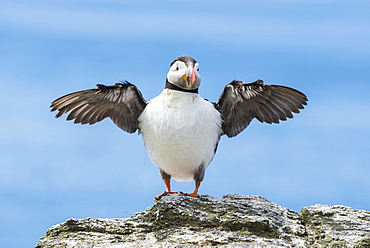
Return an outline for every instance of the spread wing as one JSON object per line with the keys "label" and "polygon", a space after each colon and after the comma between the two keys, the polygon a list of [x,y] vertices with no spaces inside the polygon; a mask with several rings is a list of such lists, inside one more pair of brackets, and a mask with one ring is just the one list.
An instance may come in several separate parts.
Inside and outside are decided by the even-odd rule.
{"label": "spread wing", "polygon": [[138,118],[146,106],[147,102],[143,99],[142,95],[136,86],[126,81],[123,83],[118,83],[113,86],[106,86],[98,84],[96,89],[85,90],[69,94],[53,101],[51,105],[51,111],[59,111],[56,116],[57,118],[64,114],[70,112],[66,120],[74,120],[74,123],[89,124],[94,124],[108,117],[119,127],[125,131],[132,133],[138,129]]}
{"label": "spread wing", "polygon": [[258,80],[252,83],[246,83],[235,80],[227,85],[226,85],[219,99],[215,104],[215,108],[220,112],[223,119],[223,124],[222,128],[224,133],[229,137],[235,136],[245,129],[254,117],[261,122],[272,123],[279,123],[280,120],[285,120],[288,118],[294,118],[292,113],[299,113],[307,103],[308,99],[304,94],[294,89],[288,87],[276,85],[270,85],[264,84],[262,80]]}

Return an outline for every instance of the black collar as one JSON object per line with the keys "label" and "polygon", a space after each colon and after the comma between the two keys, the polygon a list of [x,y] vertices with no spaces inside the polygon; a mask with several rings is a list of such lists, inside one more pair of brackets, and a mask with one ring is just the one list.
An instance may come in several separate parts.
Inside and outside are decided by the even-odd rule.
{"label": "black collar", "polygon": [[177,86],[172,84],[167,80],[166,79],[166,83],[165,88],[168,89],[180,91],[191,93],[198,93],[198,88],[189,90],[183,89]]}

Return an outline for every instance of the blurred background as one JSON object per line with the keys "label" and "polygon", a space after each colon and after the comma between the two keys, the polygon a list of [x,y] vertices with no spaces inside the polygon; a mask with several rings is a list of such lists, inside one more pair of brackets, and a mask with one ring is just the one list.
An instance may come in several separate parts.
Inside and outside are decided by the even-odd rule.
{"label": "blurred background", "polygon": [[[94,125],[78,125],[65,121],[65,117],[56,120],[48,108],[52,100],[74,91],[95,88],[96,83],[110,85],[127,79],[140,89],[145,99],[149,100],[162,92],[169,65],[177,56],[188,55],[199,61],[202,80],[200,94],[211,101],[216,102],[225,85],[235,79],[251,82],[261,78],[265,83],[285,85],[303,91],[309,98],[309,105],[293,119],[277,125],[262,124],[255,120],[244,132],[233,138],[222,137],[216,156],[207,171],[199,193],[218,197],[231,193],[263,196],[299,213],[301,207],[317,204],[337,204],[370,211],[370,94],[370,1],[292,1],[288,0],[268,1],[179,1],[59,0],[51,1],[1,0],[0,5],[0,79],[1,90],[0,105],[0,243],[2,247],[13,248],[34,247],[49,227],[71,218],[126,218],[152,205],[153,197],[165,190],[157,168],[149,160],[140,136],[123,132],[108,119]],[[177,183],[173,181],[173,190],[188,192],[193,191],[194,183]]]}

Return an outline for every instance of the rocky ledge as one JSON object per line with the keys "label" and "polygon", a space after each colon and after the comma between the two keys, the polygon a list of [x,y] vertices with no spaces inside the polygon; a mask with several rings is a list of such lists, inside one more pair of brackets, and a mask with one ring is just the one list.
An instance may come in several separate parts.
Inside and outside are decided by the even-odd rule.
{"label": "rocky ledge", "polygon": [[126,219],[99,219],[95,218],[79,219],[69,219],[65,222],[54,226],[48,229],[45,237],[41,238],[35,248],[69,248],[76,247],[80,248],[105,247],[111,248],[126,247],[209,247],[213,246],[226,247],[352,247],[356,248],[365,247],[370,248],[370,212],[362,210],[357,210],[344,206],[316,205],[302,208],[300,213],[295,212],[259,196],[249,196],[232,194],[217,198],[209,196],[203,196],[196,198],[175,194],[163,196],[146,210]]}

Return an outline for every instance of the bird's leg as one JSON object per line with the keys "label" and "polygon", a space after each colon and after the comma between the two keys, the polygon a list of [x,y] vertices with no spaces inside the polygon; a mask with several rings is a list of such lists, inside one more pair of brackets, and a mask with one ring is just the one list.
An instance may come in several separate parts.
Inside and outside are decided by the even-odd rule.
{"label": "bird's leg", "polygon": [[181,194],[186,195],[194,197],[199,197],[198,191],[201,183],[204,178],[205,172],[205,168],[204,164],[201,164],[196,171],[194,175],[195,184],[195,188],[193,192],[194,193],[183,193]]}
{"label": "bird's leg", "polygon": [[159,199],[163,196],[167,194],[173,194],[177,192],[172,192],[171,190],[170,179],[165,179],[164,182],[166,187],[166,191],[161,194],[156,196],[155,199]]}
{"label": "bird's leg", "polygon": [[184,195],[195,197],[199,197],[198,191],[201,183],[201,181],[196,180],[195,183],[195,188],[193,192],[194,193],[181,193]]}
{"label": "bird's leg", "polygon": [[169,193],[173,193],[175,192],[171,192],[171,186],[170,179],[168,179],[164,180],[164,182],[166,187],[166,191],[164,192]]}

